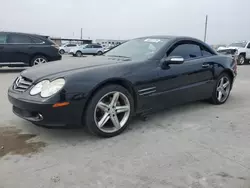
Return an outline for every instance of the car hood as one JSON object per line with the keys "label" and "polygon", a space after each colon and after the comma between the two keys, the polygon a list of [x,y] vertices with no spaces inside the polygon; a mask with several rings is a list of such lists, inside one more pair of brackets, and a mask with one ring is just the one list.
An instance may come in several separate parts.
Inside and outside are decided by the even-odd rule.
{"label": "car hood", "polygon": [[119,62],[123,61],[127,61],[129,59],[120,58],[116,58],[101,56],[95,56],[93,57],[77,58],[73,58],[65,60],[57,61],[53,62],[49,62],[45,64],[35,66],[27,69],[22,72],[21,75],[33,81],[39,80],[46,77],[54,76],[65,73],[66,74],[71,71],[82,69],[94,68],[95,67],[105,66],[118,63]]}

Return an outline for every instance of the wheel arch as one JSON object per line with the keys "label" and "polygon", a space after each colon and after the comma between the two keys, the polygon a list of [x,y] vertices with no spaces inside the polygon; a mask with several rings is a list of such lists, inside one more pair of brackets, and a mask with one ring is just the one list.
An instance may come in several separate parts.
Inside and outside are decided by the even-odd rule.
{"label": "wheel arch", "polygon": [[85,112],[88,105],[93,95],[102,88],[108,85],[115,84],[119,85],[123,87],[128,90],[128,91],[131,95],[133,98],[133,103],[134,111],[136,111],[137,105],[137,96],[134,88],[131,82],[125,79],[119,78],[113,78],[106,80],[102,82],[95,86],[89,94],[88,94],[85,106],[84,107],[83,112]]}
{"label": "wheel arch", "polygon": [[244,55],[242,56],[246,57],[246,52],[240,52],[239,55]]}
{"label": "wheel arch", "polygon": [[220,75],[224,73],[226,73],[230,76],[231,82],[232,83],[234,78],[234,74],[233,74],[232,70],[228,69],[223,70],[220,74]]}

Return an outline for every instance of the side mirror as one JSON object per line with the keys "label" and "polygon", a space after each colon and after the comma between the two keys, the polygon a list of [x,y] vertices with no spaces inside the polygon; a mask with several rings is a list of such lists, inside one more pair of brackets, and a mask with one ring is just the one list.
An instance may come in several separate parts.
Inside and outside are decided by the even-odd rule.
{"label": "side mirror", "polygon": [[173,64],[183,64],[184,62],[184,58],[180,56],[169,56],[171,57],[167,57],[163,59],[162,60],[161,67],[164,69],[168,67],[168,65]]}

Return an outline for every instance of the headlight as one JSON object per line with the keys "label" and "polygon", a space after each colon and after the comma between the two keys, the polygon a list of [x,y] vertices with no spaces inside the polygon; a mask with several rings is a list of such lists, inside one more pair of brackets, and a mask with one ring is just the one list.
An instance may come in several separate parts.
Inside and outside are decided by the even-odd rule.
{"label": "headlight", "polygon": [[46,98],[44,97],[49,97],[56,93],[63,88],[64,84],[65,84],[65,80],[62,78],[58,78],[60,79],[57,79],[51,82],[46,82],[42,87],[41,93],[40,96]]}
{"label": "headlight", "polygon": [[41,92],[42,90],[43,85],[48,84],[46,83],[50,83],[50,81],[48,80],[44,80],[40,82],[33,87],[30,92],[30,96],[31,94],[32,96],[37,94]]}

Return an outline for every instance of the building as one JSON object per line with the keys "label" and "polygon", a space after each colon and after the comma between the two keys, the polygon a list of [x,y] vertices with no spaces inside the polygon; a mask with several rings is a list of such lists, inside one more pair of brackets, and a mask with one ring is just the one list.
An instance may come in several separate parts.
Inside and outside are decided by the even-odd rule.
{"label": "building", "polygon": [[54,41],[56,44],[61,45],[66,42],[67,43],[71,43],[86,44],[91,44],[92,42],[92,40],[83,39],[79,39],[65,38],[59,38],[51,37],[50,39]]}
{"label": "building", "polygon": [[122,43],[126,42],[126,40],[120,40],[106,39],[97,39],[96,38],[95,43],[102,45],[103,47],[107,47],[119,45]]}

